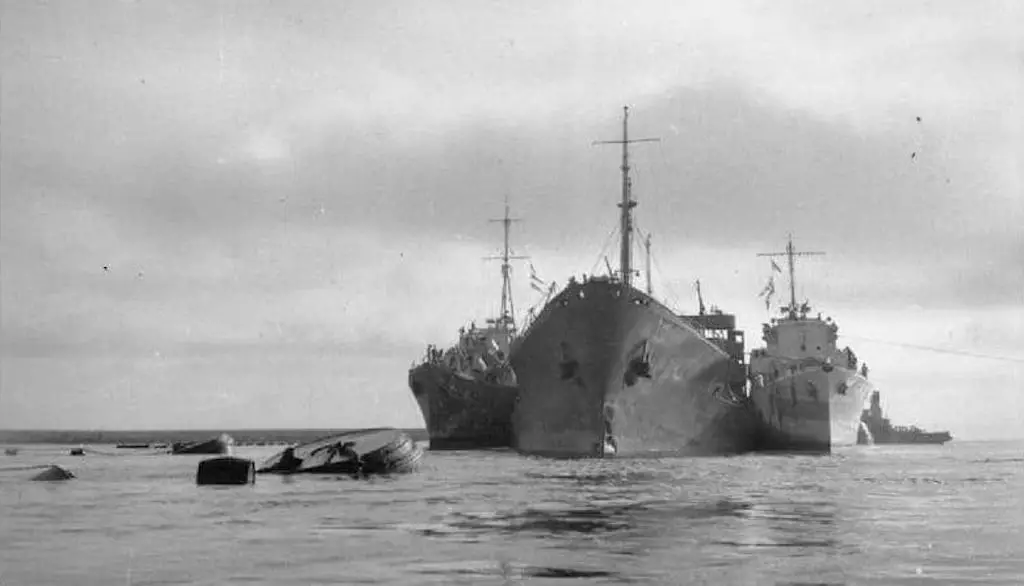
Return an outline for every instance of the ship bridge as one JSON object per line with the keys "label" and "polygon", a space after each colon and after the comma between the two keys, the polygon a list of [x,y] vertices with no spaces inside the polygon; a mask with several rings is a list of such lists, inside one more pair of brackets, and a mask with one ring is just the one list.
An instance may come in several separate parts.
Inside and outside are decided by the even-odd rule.
{"label": "ship bridge", "polygon": [[784,356],[797,359],[804,358],[813,358],[824,359],[834,354],[836,350],[837,328],[836,324],[817,319],[796,318],[779,320],[774,326],[764,325],[764,340],[767,346],[767,355]]}

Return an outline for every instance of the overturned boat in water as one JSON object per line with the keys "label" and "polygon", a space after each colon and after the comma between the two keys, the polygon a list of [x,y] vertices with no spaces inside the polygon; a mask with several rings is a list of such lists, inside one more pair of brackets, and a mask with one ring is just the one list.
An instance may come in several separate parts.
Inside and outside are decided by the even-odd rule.
{"label": "overturned boat in water", "polygon": [[170,453],[175,454],[229,454],[234,443],[234,439],[229,434],[222,434],[217,437],[209,440],[196,442],[173,442],[170,446]]}
{"label": "overturned boat in water", "polygon": [[[514,342],[511,361],[519,381],[519,394],[513,418],[513,446],[522,453],[554,457],[601,457],[733,454],[750,450],[756,438],[757,423],[746,403],[742,332],[734,330],[735,319],[726,314],[694,316],[679,315],[653,296],[649,283],[646,292],[634,287],[631,258],[634,227],[628,144],[656,139],[629,139],[628,109],[624,109],[622,140],[606,141],[622,145],[622,195],[620,219],[620,267],[617,274],[573,280],[546,304],[519,339]],[[721,341],[708,335],[709,330],[720,330]]]}
{"label": "overturned boat in water", "polygon": [[307,443],[289,447],[269,458],[257,469],[257,473],[290,474],[326,474],[371,475],[408,473],[416,470],[423,456],[424,449],[415,443],[408,434],[392,428],[375,428],[330,435]]}

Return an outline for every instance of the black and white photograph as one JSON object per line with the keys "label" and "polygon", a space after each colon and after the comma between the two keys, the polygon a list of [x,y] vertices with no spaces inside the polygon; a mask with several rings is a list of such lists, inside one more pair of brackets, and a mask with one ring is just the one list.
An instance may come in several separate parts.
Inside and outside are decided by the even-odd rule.
{"label": "black and white photograph", "polygon": [[652,0],[377,0],[0,0],[0,586],[435,584],[1008,585],[1024,583],[1024,5],[1019,0],[726,0],[715,2]]}

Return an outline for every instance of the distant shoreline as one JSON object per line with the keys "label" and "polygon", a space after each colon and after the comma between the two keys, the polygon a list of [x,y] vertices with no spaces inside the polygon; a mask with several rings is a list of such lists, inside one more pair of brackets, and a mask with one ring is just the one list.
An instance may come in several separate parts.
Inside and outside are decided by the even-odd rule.
{"label": "distant shoreline", "polygon": [[[0,430],[0,444],[107,444],[130,443],[134,444],[165,443],[180,441],[199,441],[209,439],[225,433],[232,437],[237,443],[250,444],[257,443],[296,443],[310,441],[324,436],[365,428],[326,428],[324,429],[234,429],[176,430]],[[414,441],[423,441],[429,439],[426,429],[400,429],[411,436]]]}

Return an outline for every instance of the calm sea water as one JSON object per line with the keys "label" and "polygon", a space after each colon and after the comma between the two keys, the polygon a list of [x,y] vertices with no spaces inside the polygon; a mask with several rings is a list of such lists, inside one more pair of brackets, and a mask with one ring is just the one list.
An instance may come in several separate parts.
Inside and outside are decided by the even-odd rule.
{"label": "calm sea water", "polygon": [[[419,474],[367,481],[331,478],[259,476],[253,487],[196,487],[193,474],[203,456],[125,455],[111,446],[97,446],[85,457],[70,457],[65,446],[23,446],[19,456],[0,457],[0,581],[3,585],[238,584],[703,584],[1024,584],[1024,443],[952,443],[945,446],[882,446],[854,448],[829,456],[748,456],[727,458],[614,461],[555,461],[527,458],[511,453],[428,453]],[[33,472],[16,468],[51,462],[70,468],[79,478],[63,483],[25,482]],[[262,459],[276,448],[238,448],[235,455]]]}

